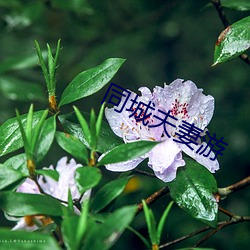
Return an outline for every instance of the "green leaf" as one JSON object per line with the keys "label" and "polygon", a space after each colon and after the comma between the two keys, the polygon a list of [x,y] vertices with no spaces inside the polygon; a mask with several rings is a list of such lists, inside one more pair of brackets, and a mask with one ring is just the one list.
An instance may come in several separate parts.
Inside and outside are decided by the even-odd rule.
{"label": "green leaf", "polygon": [[56,139],[61,148],[63,149],[70,154],[76,159],[83,164],[89,165],[88,164],[89,162],[88,157],[88,153],[86,148],[84,144],[75,137],[67,133],[61,132],[56,132]]}
{"label": "green leaf", "polygon": [[13,77],[2,76],[1,78],[0,76],[0,93],[7,98],[11,100],[20,101],[26,101],[24,102],[31,101],[38,101],[42,102],[46,100],[42,86],[38,85],[39,84],[32,83],[18,79],[17,79]]}
{"label": "green leaf", "polygon": [[135,141],[137,142],[133,142],[125,144],[120,145],[113,149],[109,152],[102,158],[98,164],[98,166],[114,163],[126,161],[134,159],[143,155],[150,151],[152,148],[158,144],[158,142],[150,141]]}
{"label": "green leaf", "polygon": [[129,226],[127,227],[128,229],[129,230],[138,236],[149,250],[151,248],[151,244],[149,242],[144,236],[134,229],[131,227]]}
{"label": "green leaf", "polygon": [[172,200],[168,205],[163,214],[158,225],[157,232],[157,244],[160,244],[160,241],[162,233],[163,228],[167,217],[172,206],[174,202]]}
{"label": "green leaf", "polygon": [[4,165],[9,167],[9,168],[17,170],[27,176],[29,175],[29,172],[27,168],[26,161],[27,159],[25,153],[21,154],[14,156],[10,158],[4,162]]}
{"label": "green leaf", "polygon": [[112,58],[106,60],[98,66],[82,72],[75,77],[69,84],[63,92],[59,106],[62,106],[93,94],[100,90],[102,88],[111,80],[123,63],[124,63],[125,59],[117,58]]}
{"label": "green leaf", "polygon": [[37,151],[37,161],[39,162],[45,157],[51,146],[53,142],[55,136],[56,126],[56,117],[54,116],[44,121],[44,122],[41,133],[39,139]]}
{"label": "green leaf", "polygon": [[[30,55],[10,58],[0,63],[0,73],[2,73],[13,70],[21,70],[29,68],[36,66],[38,66],[37,61],[37,56],[33,53]],[[41,52],[41,53],[45,58],[46,54],[45,51]]]}
{"label": "green leaf", "polygon": [[238,1],[232,0],[221,0],[221,3],[223,7],[225,7],[233,9],[240,11],[246,11],[250,10],[250,1],[248,0],[236,0]]}
{"label": "green leaf", "polygon": [[91,144],[91,135],[90,130],[88,124],[86,120],[79,110],[78,109],[77,107],[73,106],[74,109],[78,120],[81,126],[82,131],[87,142],[90,147]]}
{"label": "green leaf", "polygon": [[214,62],[213,66],[219,63],[225,62],[231,59],[236,57],[241,54],[245,51],[250,47],[250,16],[244,18],[228,27],[220,34],[216,43],[214,53]]}
{"label": "green leaf", "polygon": [[96,116],[94,110],[95,109],[91,109],[90,118],[90,127],[91,143],[91,149],[95,151],[96,149],[97,138],[96,137]]}
{"label": "green leaf", "polygon": [[98,141],[101,129],[103,117],[104,110],[105,104],[104,102],[101,107],[97,118],[96,125],[96,137],[98,143]]}
{"label": "green leaf", "polygon": [[20,180],[20,181],[26,177],[27,176],[21,173],[21,172],[11,168],[5,165],[0,164],[0,190],[1,190],[10,185]]}
{"label": "green leaf", "polygon": [[98,212],[104,208],[108,205],[116,198],[122,193],[128,181],[132,176],[126,176],[128,177],[119,178],[106,184],[101,188],[98,191],[94,197],[91,204],[92,209],[94,212]]}
{"label": "green leaf", "polygon": [[[23,143],[21,135],[19,128],[19,125],[16,117],[8,120],[0,126],[0,156],[2,156],[6,154],[14,151],[22,147]],[[44,111],[37,111],[39,112],[34,112],[33,119],[33,127],[37,124],[42,115]],[[22,124],[25,124],[27,118],[27,114],[20,116],[21,120],[22,120]]]}
{"label": "green leaf", "polygon": [[66,207],[56,200],[48,196],[36,194],[17,193],[13,192],[1,192],[0,195],[0,208],[7,213],[12,216],[38,215],[41,214],[53,216],[62,216],[63,214],[63,210],[67,208]]}
{"label": "green leaf", "polygon": [[65,245],[66,245],[67,249],[72,250],[77,250],[77,244],[76,239],[77,227],[79,220],[78,216],[72,216],[68,217],[65,217],[62,223],[62,233]]}
{"label": "green leaf", "polygon": [[110,248],[117,240],[129,224],[130,224],[134,217],[137,207],[135,206],[127,206],[116,210],[114,213],[110,214],[103,224],[100,225],[93,228],[90,232],[86,240],[86,243],[83,248],[84,250],[95,249],[100,249],[105,250]]}
{"label": "green leaf", "polygon": [[38,169],[40,170],[36,170],[36,172],[37,174],[49,177],[54,180],[57,181],[58,181],[59,177],[59,173],[55,170],[49,169]]}
{"label": "green leaf", "polygon": [[77,168],[75,175],[75,178],[78,189],[81,194],[82,194],[89,189],[95,187],[100,181],[102,177],[100,169],[93,167],[80,167],[82,168]]}
{"label": "green leaf", "polygon": [[212,227],[216,227],[217,223],[218,205],[213,195],[213,194],[218,192],[217,184],[215,179],[213,175],[204,167],[198,163],[190,159],[185,159],[186,163],[185,167],[179,168],[176,179],[168,184],[169,186],[171,196],[178,205],[181,208],[188,213],[193,217],[199,220]]}
{"label": "green leaf", "polygon": [[[123,144],[123,140],[114,134],[107,122],[103,121],[102,120],[102,125],[101,127],[100,134],[96,150],[101,153],[102,153],[106,152],[119,145]],[[90,147],[88,142],[87,142],[86,138],[83,133],[81,128],[77,122],[77,119],[71,114],[67,114],[69,115],[65,115],[59,116],[59,119],[63,126],[69,133],[73,135],[77,138],[85,145],[89,148]],[[84,114],[85,117],[89,118],[89,114],[85,113]]]}
{"label": "green leaf", "polygon": [[151,244],[157,244],[157,238],[156,227],[156,223],[154,215],[151,209],[149,209],[145,201],[143,200],[142,199],[143,208],[146,221],[148,229],[148,231],[150,238]]}
{"label": "green leaf", "polygon": [[11,231],[6,229],[0,228],[1,241],[0,245],[0,249],[23,250],[28,250],[32,249],[41,250],[59,250],[61,249],[58,245],[54,239],[54,238],[49,235],[44,234],[35,232],[17,231]]}
{"label": "green leaf", "polygon": [[187,248],[175,249],[178,250],[217,250],[213,248],[198,248],[194,247],[196,248]]}

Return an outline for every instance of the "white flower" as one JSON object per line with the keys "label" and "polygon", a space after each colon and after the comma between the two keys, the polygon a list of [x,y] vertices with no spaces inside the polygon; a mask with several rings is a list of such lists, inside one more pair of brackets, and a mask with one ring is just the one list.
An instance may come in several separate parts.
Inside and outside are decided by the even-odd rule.
{"label": "white flower", "polygon": [[[182,151],[187,154],[212,172],[220,168],[217,159],[213,161],[195,152],[201,146],[192,144],[193,150],[186,145],[173,141],[176,137],[177,127],[184,121],[194,125],[199,129],[204,130],[211,120],[214,110],[214,98],[209,95],[207,96],[202,93],[203,89],[198,89],[192,81],[184,81],[181,79],[177,79],[169,85],[162,87],[156,86],[152,94],[148,88],[143,87],[138,90],[143,94],[136,99],[137,103],[142,102],[146,104],[152,103],[155,110],[149,109],[147,114],[151,114],[144,124],[133,116],[131,116],[132,111],[127,111],[131,103],[127,103],[124,110],[120,113],[116,112],[115,109],[120,110],[124,103],[124,100],[121,101],[118,107],[105,109],[105,115],[111,127],[115,134],[123,139],[125,143],[141,140],[163,141],[156,146],[148,153],[140,157],[133,160],[116,164],[107,164],[106,168],[112,171],[127,171],[134,168],[145,159],[149,157],[148,166],[154,170],[156,176],[165,182],[169,182],[175,179],[178,167],[184,166],[185,162],[182,158]],[[161,122],[157,117],[164,119],[164,112],[169,113],[173,118],[169,117],[169,122],[173,125],[167,124],[160,126],[154,126]],[[132,91],[129,100],[133,100],[136,96]],[[211,152],[211,158],[215,154]],[[202,144],[207,145],[204,141]],[[135,103],[134,109],[137,107]]]}
{"label": "white flower", "polygon": [[[73,199],[79,199],[80,195],[79,191],[78,191],[74,177],[76,169],[82,165],[76,163],[74,159],[72,159],[67,163],[67,157],[64,157],[59,160],[55,169],[52,165],[48,168],[43,168],[46,169],[56,170],[59,174],[59,178],[57,182],[55,180],[46,176],[39,176],[38,183],[45,193],[63,201],[68,201],[68,190],[70,190]],[[38,227],[37,224],[44,225],[51,223],[53,221],[49,217],[41,216],[25,216],[19,220],[16,226],[11,230],[22,230],[33,231],[39,228]],[[15,190],[18,192],[24,193],[41,194],[35,182],[28,178]],[[84,194],[80,202],[90,197],[90,189],[84,193]],[[77,214],[78,211],[75,210]],[[36,224],[34,222],[36,220]]]}

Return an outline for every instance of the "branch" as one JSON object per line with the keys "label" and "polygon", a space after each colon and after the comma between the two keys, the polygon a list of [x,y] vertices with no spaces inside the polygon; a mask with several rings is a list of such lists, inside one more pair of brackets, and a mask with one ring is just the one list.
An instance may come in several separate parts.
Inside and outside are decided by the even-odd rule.
{"label": "branch", "polygon": [[[149,205],[151,204],[166,194],[169,193],[169,189],[166,185],[166,187],[164,187],[157,191],[147,198],[145,200],[146,204]],[[136,214],[140,213],[143,209],[143,205],[141,202],[139,205],[138,203],[137,210]]]}
{"label": "branch", "polygon": [[[218,223],[218,227],[210,232],[199,241],[193,246],[195,247],[199,245],[214,234],[224,228],[230,225],[237,224],[243,222],[245,222],[250,221],[250,217],[245,216],[245,217],[234,215],[231,220]],[[207,226],[189,234],[181,237],[172,241],[166,243],[159,246],[159,248],[164,248],[178,243],[194,236],[202,233],[209,230],[213,229],[212,227],[208,226]]]}
{"label": "branch", "polygon": [[143,175],[156,178],[155,174],[143,171],[138,169],[134,169],[134,172],[136,172],[142,175]]}
{"label": "branch", "polygon": [[248,216],[239,216],[235,215],[230,221],[227,221],[221,222],[219,226],[215,229],[210,232],[206,235],[193,246],[196,247],[203,243],[205,241],[210,237],[219,231],[226,227],[230,225],[237,224],[243,222],[245,222],[250,221],[250,217]]}
{"label": "branch", "polygon": [[230,194],[234,192],[238,191],[250,185],[250,176],[247,177],[236,183],[224,188],[219,188],[218,191],[219,195],[223,198],[224,198]]}
{"label": "branch", "polygon": [[[221,1],[219,0],[211,0],[211,2],[215,7],[221,20],[225,29],[226,28],[231,25],[230,24],[230,23],[226,15],[225,14],[225,13],[221,4]],[[245,62],[249,65],[250,65],[250,60],[247,54],[241,54],[239,57]]]}

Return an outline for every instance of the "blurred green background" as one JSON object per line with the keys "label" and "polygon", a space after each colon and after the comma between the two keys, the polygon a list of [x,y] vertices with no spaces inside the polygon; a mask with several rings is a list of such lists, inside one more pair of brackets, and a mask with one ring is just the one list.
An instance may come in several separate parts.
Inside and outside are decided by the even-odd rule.
{"label": "blurred green background", "polygon": [[[220,169],[215,175],[220,188],[238,181],[250,174],[249,145],[250,133],[249,129],[250,115],[249,107],[250,101],[249,66],[237,58],[227,63],[212,68],[214,44],[223,27],[215,9],[211,7],[204,8],[209,1],[157,0],[118,0],[114,1],[82,0],[0,0],[0,124],[15,115],[15,108],[26,114],[31,101],[35,103],[35,110],[46,108],[46,90],[41,70],[38,66],[33,41],[37,40],[44,50],[48,42],[55,49],[58,38],[62,39],[62,48],[59,58],[59,67],[57,73],[57,95],[58,99],[69,82],[81,71],[96,66],[107,58],[120,57],[127,59],[125,63],[112,81],[119,85],[137,92],[139,87],[146,86],[152,90],[155,85],[163,86],[163,82],[170,83],[177,78],[190,79],[207,94],[215,97],[215,110],[213,118],[208,128],[219,137],[224,136],[224,141],[229,144],[223,156],[219,157]],[[243,223],[226,229],[218,233],[202,246],[231,250],[249,248],[250,223]],[[167,223],[162,242],[167,242],[204,226],[195,220],[174,205]],[[123,204],[137,203],[164,185],[161,181],[148,177],[138,177],[139,185],[135,191],[126,194],[117,202],[119,206]],[[250,215],[249,193],[247,189],[234,194],[219,204],[235,214]],[[89,111],[92,106],[99,111],[101,101],[107,89],[107,86],[98,93],[75,103],[81,110]],[[137,237],[126,232],[112,249],[145,249]],[[56,163],[65,153],[54,143],[52,149],[40,167]],[[169,200],[166,196],[152,206],[158,219]],[[226,9],[226,13],[232,23],[248,15],[250,12],[239,12]],[[134,225],[140,232],[147,234],[143,217],[141,213],[135,220]],[[199,238],[197,237],[168,249],[193,245]],[[35,88],[34,94],[21,95],[23,89]],[[117,174],[104,171],[106,178],[115,178]],[[72,106],[62,107],[62,113],[72,112]],[[1,216],[1,224],[11,226],[5,219]],[[145,162],[140,167],[148,170]],[[20,94],[16,95],[17,88],[20,88]],[[223,215],[219,219],[226,219]]]}

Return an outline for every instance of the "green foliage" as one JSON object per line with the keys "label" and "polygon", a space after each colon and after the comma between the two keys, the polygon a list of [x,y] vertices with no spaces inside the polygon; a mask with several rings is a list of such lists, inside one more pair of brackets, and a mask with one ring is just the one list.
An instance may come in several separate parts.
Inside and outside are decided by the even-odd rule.
{"label": "green foliage", "polygon": [[22,101],[38,101],[42,102],[45,100],[45,96],[43,90],[43,88],[39,85],[29,82],[28,82],[18,79],[11,77],[3,76],[1,77],[0,78],[0,93],[7,98],[11,100]]}
{"label": "green foliage", "polygon": [[[22,173],[21,172],[11,168],[8,166],[4,165],[0,165],[0,190],[1,190],[10,185],[18,181],[24,180],[23,179],[27,176]],[[7,177],[9,178],[6,178]]]}
{"label": "green foliage", "polygon": [[166,219],[173,204],[172,200],[167,207],[162,215],[158,225],[158,227],[157,228],[155,217],[152,210],[148,208],[148,206],[144,200],[142,200],[143,208],[146,221],[148,229],[148,231],[152,247],[153,246],[159,246],[161,238],[162,232]]}
{"label": "green foliage", "polygon": [[213,65],[224,62],[236,57],[241,54],[245,51],[250,47],[250,17],[246,17],[239,21],[226,28],[220,35],[216,43],[214,54],[214,63]]}
{"label": "green foliage", "polygon": [[48,196],[41,195],[35,194],[17,193],[11,192],[1,192],[0,195],[0,208],[7,213],[12,216],[40,215],[41,214],[55,216],[62,216],[63,212],[66,208],[61,203],[54,199]]}
{"label": "green foliage", "polygon": [[218,205],[216,201],[214,196],[218,191],[216,180],[210,172],[198,163],[186,158],[186,163],[185,167],[178,169],[177,176],[175,180],[169,183],[170,193],[171,196],[178,205],[181,208],[188,213],[193,217],[213,227],[217,226]]}
{"label": "green foliage", "polygon": [[132,176],[126,176],[117,179],[106,184],[101,188],[98,190],[96,194],[91,203],[91,207],[93,211],[97,213],[98,212],[100,211],[108,205],[123,192],[124,188],[128,181]]}
{"label": "green foliage", "polygon": [[134,159],[143,155],[150,151],[152,148],[158,144],[158,142],[150,141],[135,141],[137,142],[133,142],[126,144],[121,145],[116,147],[106,154],[101,158],[99,164],[98,162],[98,166],[114,163],[126,161]]}
{"label": "green foliage", "polygon": [[[87,128],[88,125],[86,121],[80,126],[79,125],[76,120],[72,115],[73,114],[69,114],[67,115],[63,115],[59,116],[59,119],[62,124],[66,130],[80,140],[86,147],[90,148],[90,146],[89,141],[90,141],[88,132]],[[99,137],[99,138],[96,150],[97,152],[104,153],[119,145],[123,144],[123,141],[113,133],[106,121],[102,121]],[[84,112],[84,117],[90,118],[89,114]],[[83,127],[87,127],[85,129],[86,129],[85,134],[83,131]]]}
{"label": "green foliage", "polygon": [[84,250],[93,249],[104,249],[102,250],[108,249],[114,244],[125,229],[130,223],[133,219],[135,215],[136,210],[136,206],[127,206],[116,210],[114,213],[110,214],[104,222],[103,224],[92,227],[91,230],[88,235],[86,241],[86,243],[83,248]]}
{"label": "green foliage", "polygon": [[[17,118],[12,118],[3,123],[0,127],[0,156],[10,153],[14,151],[15,151],[23,146],[23,143],[21,135],[19,128],[19,124]],[[41,118],[44,111],[37,111],[39,112],[34,112],[32,126],[34,127],[38,122]],[[20,116],[21,121],[24,127],[25,125],[26,127],[27,115],[28,114],[25,114]]]}
{"label": "green foliage", "polygon": [[76,170],[75,178],[78,189],[81,194],[82,194],[89,189],[90,189],[96,186],[100,181],[102,177],[101,172],[98,168],[92,167],[81,167]]}
{"label": "green foliage", "polygon": [[66,104],[71,103],[82,98],[86,97],[95,93],[105,86],[113,77],[124,62],[124,59],[116,58],[112,58],[104,61],[103,63],[96,67],[82,72],[75,77],[69,84],[62,94],[61,100],[59,106],[62,106]]}
{"label": "green foliage", "polygon": [[232,0],[221,0],[222,6],[233,9],[240,11],[245,11],[250,10],[250,2],[247,0],[236,0],[238,1]]}
{"label": "green foliage", "polygon": [[75,137],[74,136],[67,133],[61,132],[56,132],[56,139],[61,148],[65,150],[65,151],[69,153],[82,164],[88,165],[89,162],[87,149],[86,149],[85,145],[81,142]]}
{"label": "green foliage", "polygon": [[5,239],[1,242],[0,247],[0,249],[7,249],[18,250],[22,249],[26,250],[30,249],[45,250],[51,250],[49,249],[57,250],[61,249],[53,238],[52,236],[43,234],[43,233],[30,232],[28,233],[24,231],[10,231],[6,229],[0,229],[0,231],[1,239]]}

